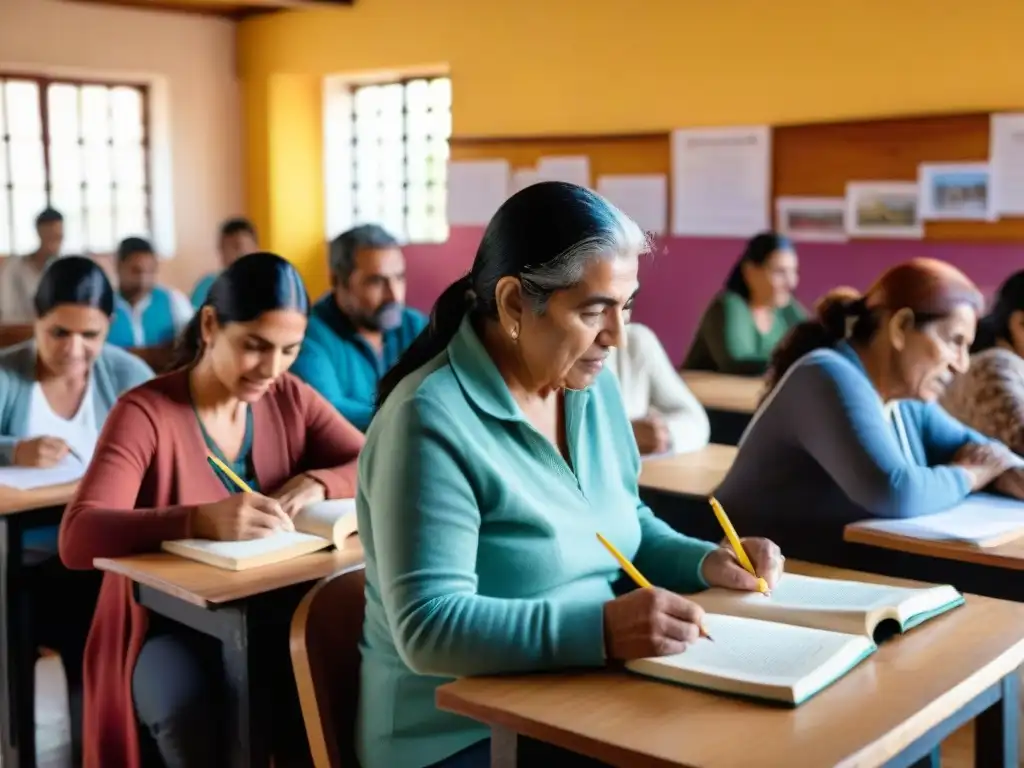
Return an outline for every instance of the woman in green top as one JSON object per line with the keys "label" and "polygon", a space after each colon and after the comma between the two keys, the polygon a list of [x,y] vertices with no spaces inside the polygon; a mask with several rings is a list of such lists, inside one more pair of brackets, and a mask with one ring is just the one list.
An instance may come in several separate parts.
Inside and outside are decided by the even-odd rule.
{"label": "woman in green top", "polygon": [[[731,550],[683,536],[655,517],[638,497],[639,455],[613,371],[603,366],[610,349],[621,344],[637,287],[638,258],[648,247],[638,226],[597,194],[576,185],[550,181],[528,187],[506,201],[488,225],[470,273],[450,286],[436,302],[430,324],[381,382],[379,408],[360,459],[356,501],[360,534],[366,554],[366,604],[357,737],[362,768],[475,768],[489,765],[488,729],[436,709],[437,686],[460,676],[602,666],[611,661],[678,653],[697,641],[702,609],[680,595],[714,585],[754,591],[757,582],[739,566]],[[659,588],[615,595],[622,571],[595,536],[600,531]],[[774,582],[782,569],[778,548],[762,538],[747,544],[759,573]],[[530,743],[520,747],[520,760],[539,757],[565,768],[586,762]]]}
{"label": "woman in green top", "polygon": [[755,376],[765,373],[774,348],[793,326],[806,319],[806,312],[793,296],[798,280],[798,259],[791,242],[785,237],[771,231],[757,235],[749,241],[743,254],[730,273],[724,291],[718,295],[702,317],[695,338],[683,364],[682,369],[712,371],[731,374]]}

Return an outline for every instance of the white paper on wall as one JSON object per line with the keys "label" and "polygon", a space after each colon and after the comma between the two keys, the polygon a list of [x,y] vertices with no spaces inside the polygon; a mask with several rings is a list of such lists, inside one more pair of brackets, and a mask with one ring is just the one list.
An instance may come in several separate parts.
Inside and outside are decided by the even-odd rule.
{"label": "white paper on wall", "polygon": [[453,226],[465,225],[486,225],[497,210],[509,195],[511,173],[509,163],[504,160],[482,160],[478,161],[453,161],[448,164],[448,202],[447,211],[449,224]]}
{"label": "white paper on wall", "polygon": [[599,177],[597,181],[597,192],[633,219],[646,232],[659,235],[666,233],[668,213],[668,191],[667,177],[663,174],[645,174],[641,175],[607,175]]}

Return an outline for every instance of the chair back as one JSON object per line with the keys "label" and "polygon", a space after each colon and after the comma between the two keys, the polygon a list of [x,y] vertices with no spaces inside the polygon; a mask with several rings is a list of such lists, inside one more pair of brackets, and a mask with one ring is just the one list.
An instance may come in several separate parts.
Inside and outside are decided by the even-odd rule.
{"label": "chair back", "polygon": [[319,581],[302,600],[293,617],[290,636],[291,655],[300,704],[315,768],[358,768],[354,738],[359,689],[361,656],[360,647],[365,609],[365,566],[360,564]]}
{"label": "chair back", "polygon": [[34,326],[31,324],[5,324],[0,326],[0,348],[16,345],[31,338],[34,333]]}

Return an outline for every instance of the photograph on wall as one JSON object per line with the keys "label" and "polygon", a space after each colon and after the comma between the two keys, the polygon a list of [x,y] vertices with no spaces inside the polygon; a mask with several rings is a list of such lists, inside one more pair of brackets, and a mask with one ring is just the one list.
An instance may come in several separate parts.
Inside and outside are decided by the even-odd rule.
{"label": "photograph on wall", "polygon": [[987,163],[928,164],[919,166],[919,210],[922,220],[995,220],[990,167]]}
{"label": "photograph on wall", "polygon": [[919,215],[919,198],[918,185],[913,182],[849,182],[847,186],[846,194],[848,234],[853,237],[921,239],[925,228]]}
{"label": "photograph on wall", "polygon": [[778,197],[776,201],[776,229],[795,241],[841,242],[848,240],[846,221],[846,199],[839,197]]}

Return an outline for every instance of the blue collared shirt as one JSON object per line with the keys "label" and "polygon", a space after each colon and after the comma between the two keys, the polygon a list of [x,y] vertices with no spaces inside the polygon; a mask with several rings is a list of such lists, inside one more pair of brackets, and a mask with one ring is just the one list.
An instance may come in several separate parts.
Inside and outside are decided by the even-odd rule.
{"label": "blue collared shirt", "polygon": [[329,294],[314,305],[304,343],[291,371],[318,391],[351,423],[363,432],[367,429],[374,414],[379,381],[425,327],[428,319],[421,313],[408,307],[403,309],[402,322],[398,328],[383,333],[383,346],[380,354],[365,340],[338,307],[333,296]]}
{"label": "blue collared shirt", "polygon": [[363,768],[428,766],[488,736],[486,728],[435,708],[435,688],[459,676],[603,665],[603,605],[614,597],[613,584],[621,575],[618,565],[595,537],[600,531],[654,583],[681,592],[702,590],[701,561],[714,545],[682,536],[654,516],[638,497],[639,455],[613,372],[604,370],[589,389],[564,393],[565,430],[570,461],[528,422],[470,322],[466,319],[445,352],[403,380],[391,394],[370,429],[360,458],[357,501],[360,534],[366,554],[366,605],[358,738]]}

